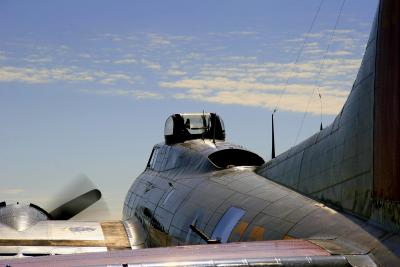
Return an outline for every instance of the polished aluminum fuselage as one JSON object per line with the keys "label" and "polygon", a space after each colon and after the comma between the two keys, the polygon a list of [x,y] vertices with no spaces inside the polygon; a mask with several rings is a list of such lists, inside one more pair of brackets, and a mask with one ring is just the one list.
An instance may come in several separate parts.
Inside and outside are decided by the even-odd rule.
{"label": "polished aluminum fuselage", "polygon": [[[215,150],[236,148],[227,142],[217,142],[215,146],[208,140],[194,140],[174,145],[169,152],[177,154],[165,155],[165,160],[177,158],[181,160],[180,167],[161,171],[155,171],[148,168],[136,179],[127,196],[124,207],[124,220],[140,223],[147,246],[164,246],[206,243],[201,237],[190,229],[192,224],[209,237],[219,239],[223,242],[292,239],[308,239],[334,253],[364,255],[374,251],[387,250],[380,239],[388,236],[386,232],[352,216],[341,213],[301,194],[257,174],[257,167],[238,166],[225,169],[218,169],[209,161],[208,156]],[[226,220],[226,216],[231,208],[245,212],[239,219]],[[223,222],[229,233],[219,231]],[[399,236],[393,235],[390,240],[397,242]]]}

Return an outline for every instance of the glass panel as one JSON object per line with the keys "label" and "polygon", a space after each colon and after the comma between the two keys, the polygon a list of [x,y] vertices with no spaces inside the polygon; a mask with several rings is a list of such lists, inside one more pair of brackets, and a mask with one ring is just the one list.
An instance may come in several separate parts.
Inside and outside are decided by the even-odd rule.
{"label": "glass panel", "polygon": [[158,171],[160,170],[163,156],[163,150],[164,148],[162,147],[158,149],[157,157],[156,157],[155,161],[154,170]]}
{"label": "glass panel", "polygon": [[147,164],[147,168],[150,168],[151,167],[151,163],[153,159],[153,155],[155,150],[154,147],[151,153]]}
{"label": "glass panel", "polygon": [[168,156],[167,156],[165,165],[164,170],[165,171],[175,168],[179,167],[179,162],[178,157],[179,159],[180,151],[177,149],[172,148],[174,147],[168,147],[170,148],[168,152]]}
{"label": "glass panel", "polygon": [[164,133],[164,135],[173,135],[173,132],[174,124],[172,116],[171,116],[166,120],[165,124]]}
{"label": "glass panel", "polygon": [[221,243],[226,243],[232,231],[236,225],[243,216],[245,213],[245,211],[241,209],[234,207],[230,207],[225,213],[218,223],[214,230],[212,234],[212,239],[217,239],[221,241]]}
{"label": "glass panel", "polygon": [[210,126],[210,115],[208,114],[203,115],[195,114],[182,114],[184,121],[185,128],[189,131],[190,134],[201,134],[206,131],[207,131],[209,126]]}
{"label": "glass panel", "polygon": [[165,171],[166,169],[167,159],[168,161],[170,148],[169,146],[164,146],[162,150],[161,159],[160,159],[161,161],[159,170],[161,171]]}
{"label": "glass panel", "polygon": [[150,163],[150,168],[153,169],[154,169],[156,161],[158,154],[159,148],[154,148],[154,150],[152,154],[152,157]]}
{"label": "glass panel", "polygon": [[222,120],[220,116],[219,119],[221,126],[222,131],[225,131],[225,128],[223,120]]}
{"label": "glass panel", "polygon": [[166,120],[164,132],[165,138],[165,143],[169,145],[194,139],[208,139],[225,140],[225,132],[223,123],[219,116],[213,113],[183,113],[181,114],[175,114],[171,116]]}

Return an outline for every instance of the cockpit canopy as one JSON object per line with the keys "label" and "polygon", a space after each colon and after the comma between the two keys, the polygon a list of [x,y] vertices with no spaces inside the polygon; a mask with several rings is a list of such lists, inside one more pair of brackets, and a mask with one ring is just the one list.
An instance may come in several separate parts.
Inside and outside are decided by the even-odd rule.
{"label": "cockpit canopy", "polygon": [[164,132],[166,144],[172,144],[194,139],[206,139],[225,140],[225,131],[224,124],[222,120],[217,114],[213,113],[183,113],[179,114],[173,114],[166,120]]}

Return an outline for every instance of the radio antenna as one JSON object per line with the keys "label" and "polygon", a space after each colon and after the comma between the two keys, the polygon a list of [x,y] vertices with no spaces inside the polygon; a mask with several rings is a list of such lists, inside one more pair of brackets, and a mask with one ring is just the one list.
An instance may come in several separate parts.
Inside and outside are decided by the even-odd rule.
{"label": "radio antenna", "polygon": [[214,113],[214,117],[213,130],[213,142],[215,146],[216,143],[215,139],[216,131],[216,113]]}
{"label": "radio antenna", "polygon": [[272,114],[272,146],[271,155],[271,159],[274,159],[275,157],[275,145],[274,130],[274,118],[275,110]]}

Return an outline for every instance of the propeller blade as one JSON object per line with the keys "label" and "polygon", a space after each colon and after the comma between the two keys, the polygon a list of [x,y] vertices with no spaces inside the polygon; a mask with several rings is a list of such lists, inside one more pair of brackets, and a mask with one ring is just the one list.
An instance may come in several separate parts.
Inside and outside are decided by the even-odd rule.
{"label": "propeller blade", "polygon": [[73,217],[93,204],[98,201],[101,197],[101,192],[97,189],[93,189],[63,204],[49,213],[51,217],[51,219],[56,220],[67,220]]}

